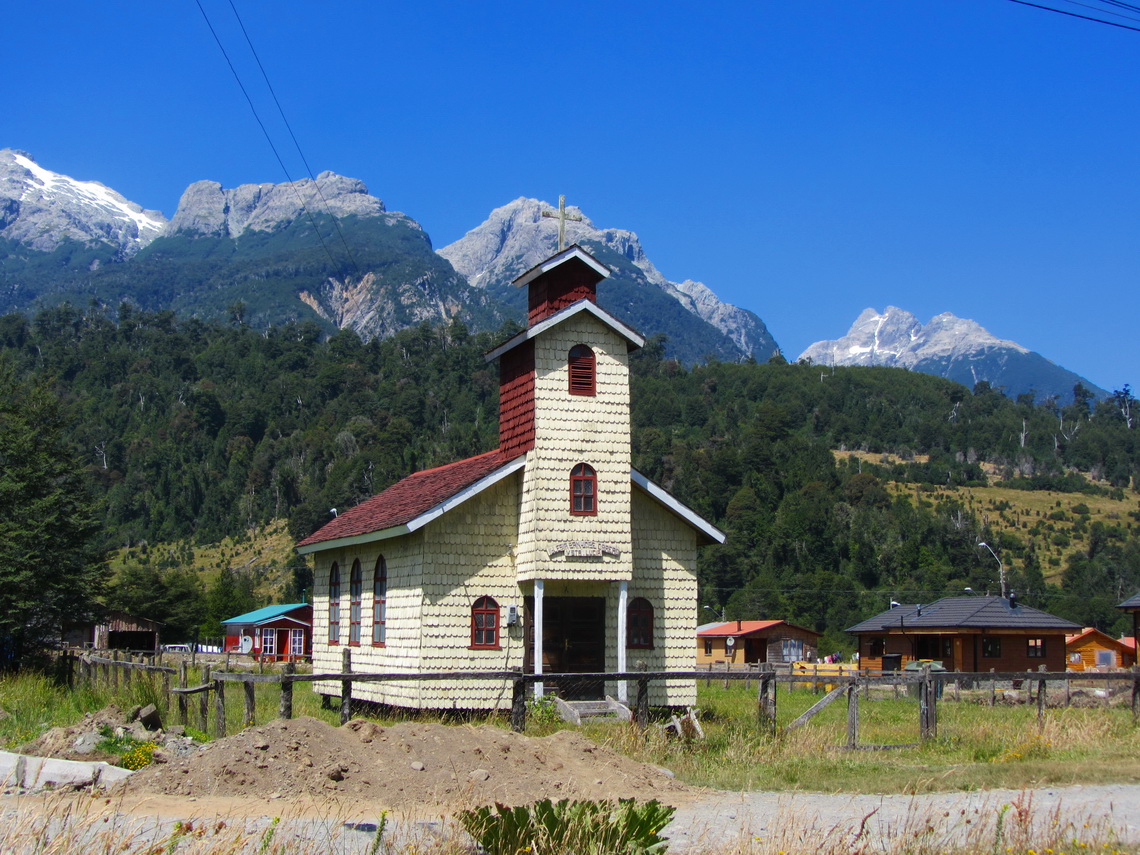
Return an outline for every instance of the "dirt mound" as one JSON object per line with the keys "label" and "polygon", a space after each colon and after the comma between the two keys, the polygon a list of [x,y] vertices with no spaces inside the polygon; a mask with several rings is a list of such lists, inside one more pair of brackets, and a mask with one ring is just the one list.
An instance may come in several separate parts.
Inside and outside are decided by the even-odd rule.
{"label": "dirt mound", "polygon": [[88,713],[80,722],[73,726],[52,728],[20,748],[20,753],[41,757],[75,760],[110,761],[116,759],[113,755],[97,750],[95,746],[104,733],[113,733],[127,726],[127,716],[118,706],[110,705],[95,713]]}
{"label": "dirt mound", "polygon": [[212,743],[192,755],[147,767],[119,785],[120,792],[196,796],[250,796],[291,798],[299,795],[373,800],[393,808],[487,804],[495,801],[518,804],[544,798],[655,798],[696,792],[661,769],[637,762],[601,747],[576,732],[562,731],[544,738],[531,738],[494,727],[404,723],[388,727],[357,719],[338,729],[311,717],[273,722]]}

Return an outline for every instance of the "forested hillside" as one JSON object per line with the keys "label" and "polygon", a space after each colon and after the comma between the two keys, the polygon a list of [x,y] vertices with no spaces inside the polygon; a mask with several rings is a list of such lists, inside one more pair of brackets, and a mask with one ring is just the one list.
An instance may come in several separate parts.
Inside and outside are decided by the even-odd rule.
{"label": "forested hillside", "polygon": [[[894,600],[925,601],[969,587],[996,590],[997,565],[979,540],[994,546],[1023,601],[1113,632],[1123,624],[1113,605],[1140,588],[1140,461],[1129,389],[1098,405],[1079,387],[1072,403],[1013,401],[984,386],[971,390],[935,377],[887,368],[822,369],[811,365],[714,363],[689,370],[663,357],[663,341],[656,339],[634,358],[634,465],[730,533],[726,545],[706,550],[700,567],[702,603],[735,618],[783,617],[827,631],[826,646],[844,644],[843,629]],[[291,323],[261,332],[244,326],[239,312],[228,325],[176,319],[172,312],[149,314],[123,306],[116,314],[61,305],[30,319],[15,314],[0,318],[0,357],[28,380],[49,380],[69,414],[67,437],[100,499],[103,550],[164,542],[184,540],[183,561],[150,568],[143,559],[107,595],[123,606],[148,602],[181,631],[213,621],[241,598],[257,606],[251,582],[241,571],[196,573],[191,548],[285,517],[293,537],[303,537],[329,518],[330,509],[348,507],[413,471],[488,450],[497,444],[497,368],[481,356],[514,330],[471,336],[461,324],[417,327],[366,345],[351,331],[324,338],[316,323]],[[1046,520],[1019,519],[1012,527],[981,516],[964,491],[997,479],[1020,489],[1058,489],[1079,504],[1082,495],[1108,495],[1126,509],[1094,520],[1078,512],[1070,535],[1080,545],[1055,569],[1042,561]],[[836,450],[872,452],[837,459]]]}

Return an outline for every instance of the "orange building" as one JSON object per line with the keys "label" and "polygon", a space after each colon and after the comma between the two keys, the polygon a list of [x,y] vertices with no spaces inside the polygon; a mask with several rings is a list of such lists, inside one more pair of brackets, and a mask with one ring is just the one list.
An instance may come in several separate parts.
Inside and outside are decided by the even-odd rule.
{"label": "orange building", "polygon": [[1066,637],[1067,671],[1083,671],[1095,668],[1121,668],[1130,667],[1135,661],[1135,651],[1123,643],[1092,627],[1088,627],[1077,633]]}
{"label": "orange building", "polygon": [[730,663],[735,664],[782,663],[800,661],[813,661],[818,658],[817,646],[821,633],[780,620],[743,621],[737,620],[710,625],[698,631],[696,661],[698,665]]}

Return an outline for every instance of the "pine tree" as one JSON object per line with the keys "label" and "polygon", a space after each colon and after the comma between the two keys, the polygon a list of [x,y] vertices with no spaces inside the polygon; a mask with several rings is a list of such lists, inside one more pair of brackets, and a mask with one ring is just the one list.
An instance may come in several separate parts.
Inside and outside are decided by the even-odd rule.
{"label": "pine tree", "polygon": [[21,383],[9,361],[0,358],[0,667],[17,669],[60,638],[65,622],[78,622],[92,617],[105,575],[105,565],[93,546],[97,530],[94,506],[82,469],[65,440],[66,416],[60,401],[44,386]]}

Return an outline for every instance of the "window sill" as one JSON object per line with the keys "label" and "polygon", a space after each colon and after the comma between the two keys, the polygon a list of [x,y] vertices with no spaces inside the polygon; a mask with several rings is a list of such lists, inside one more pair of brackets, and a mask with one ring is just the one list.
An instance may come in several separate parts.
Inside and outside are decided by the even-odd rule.
{"label": "window sill", "polygon": [[386,642],[379,642],[373,641],[371,644],[372,647],[377,648],[381,648],[386,647]]}
{"label": "window sill", "polygon": [[469,645],[468,650],[501,650],[503,646],[499,645]]}

